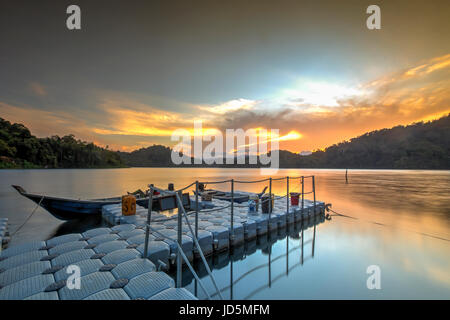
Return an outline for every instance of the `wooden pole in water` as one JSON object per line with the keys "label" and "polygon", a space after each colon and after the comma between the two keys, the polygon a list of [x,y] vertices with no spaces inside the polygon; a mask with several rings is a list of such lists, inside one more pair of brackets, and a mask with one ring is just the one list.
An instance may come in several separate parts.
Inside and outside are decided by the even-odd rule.
{"label": "wooden pole in water", "polygon": [[345,177],[346,181],[347,184],[348,182],[348,169],[346,169]]}

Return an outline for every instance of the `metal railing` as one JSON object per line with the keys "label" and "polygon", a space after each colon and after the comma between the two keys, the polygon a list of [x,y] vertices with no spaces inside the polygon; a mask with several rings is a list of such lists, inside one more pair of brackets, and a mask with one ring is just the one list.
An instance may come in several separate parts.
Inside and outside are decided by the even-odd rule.
{"label": "metal railing", "polygon": [[[193,268],[190,263],[189,260],[184,253],[182,247],[182,217],[184,216],[185,220],[193,239],[196,248],[206,268],[215,288],[221,299],[223,299],[215,279],[211,271],[197,239],[197,231],[194,233],[187,217],[181,198],[181,193],[183,189],[176,191],[163,190],[149,185],[150,189],[150,196],[149,201],[152,201],[152,195],[155,190],[163,193],[175,195],[178,206],[178,211],[177,218],[178,222],[177,235],[177,241],[175,241],[169,237],[169,239],[177,243],[177,268],[176,287],[180,288],[182,285],[181,281],[182,277],[182,259],[186,263],[194,276],[199,282],[206,295],[210,297],[206,289]],[[144,258],[148,258],[148,242],[150,230],[155,231],[151,226],[151,206],[149,202],[148,210],[149,210],[147,221],[144,250]]]}
{"label": "metal railing", "polygon": [[[301,188],[301,208],[304,213],[305,195],[313,193],[314,209],[314,214],[316,211],[316,202],[315,175],[307,176],[272,178],[273,177],[251,181],[242,181],[233,179],[218,181],[208,181],[202,182],[196,181],[178,190],[173,191],[165,190],[149,185],[149,200],[146,227],[144,249],[143,257],[148,258],[148,246],[150,231],[156,234],[161,234],[151,226],[151,220],[153,201],[153,193],[154,191],[175,196],[178,208],[178,213],[176,217],[172,217],[165,219],[153,220],[156,222],[177,219],[177,240],[165,236],[163,237],[177,244],[177,252],[176,259],[177,263],[176,280],[176,286],[181,288],[182,268],[182,262],[184,261],[209,299],[211,297],[193,268],[182,249],[182,232],[183,224],[182,220],[184,215],[186,223],[191,234],[196,252],[199,254],[216,290],[216,294],[223,298],[201,248],[198,242],[198,216],[199,212],[207,213],[230,208],[230,235],[231,245],[233,245],[235,240],[234,231],[234,208],[244,206],[235,204],[235,183],[241,184],[258,183],[269,181],[269,197],[265,200],[260,199],[261,207],[265,201],[269,201],[269,221],[270,221],[275,198],[273,194],[272,185],[273,181],[281,181],[286,180],[286,195],[277,197],[280,199],[286,197],[287,214],[290,209],[290,180],[300,179]],[[230,183],[231,205],[204,210],[199,210],[199,185],[214,184]],[[186,212],[182,200],[182,191],[186,190],[195,185],[195,211]],[[311,178],[312,182],[312,190],[305,193],[304,185],[307,178]],[[192,214],[196,214],[194,222],[195,226],[193,230],[187,216]]]}

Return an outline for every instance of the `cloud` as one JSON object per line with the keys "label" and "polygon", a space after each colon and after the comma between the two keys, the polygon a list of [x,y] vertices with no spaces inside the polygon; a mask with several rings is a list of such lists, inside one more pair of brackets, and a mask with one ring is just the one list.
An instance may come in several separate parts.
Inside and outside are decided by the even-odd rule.
{"label": "cloud", "polygon": [[409,68],[392,73],[363,85],[362,87],[367,88],[373,88],[378,89],[385,88],[392,84],[400,84],[405,85],[405,81],[410,80],[414,80],[416,81],[438,71],[443,70],[448,72],[448,67],[450,67],[450,53],[445,55],[441,56],[429,59],[430,60],[423,61],[417,65],[409,67]]}
{"label": "cloud", "polygon": [[212,106],[198,106],[199,109],[206,112],[221,115],[225,114],[229,112],[232,112],[240,110],[251,110],[257,103],[257,101],[246,99],[240,98],[242,99],[237,99],[231,100],[221,104]]}
{"label": "cloud", "polygon": [[[369,131],[417,121],[433,119],[450,112],[450,53],[423,61],[362,84],[344,84],[300,78],[289,88],[282,88],[260,99],[236,98],[217,104],[196,104],[178,101],[168,98],[132,93],[94,90],[83,109],[70,106],[70,110],[78,110],[71,113],[53,103],[44,110],[38,106],[20,105],[16,103],[0,102],[1,116],[11,121],[24,123],[38,136],[74,134],[79,138],[97,142],[101,145],[108,145],[113,149],[130,150],[156,143],[171,145],[170,137],[175,129],[184,129],[194,134],[193,124],[195,120],[203,120],[203,133],[216,129],[221,130],[241,128],[245,130],[252,128],[279,129],[280,133],[280,148],[296,151],[320,149]],[[47,89],[42,85],[36,82],[30,84],[30,91],[39,96],[47,96]]]}
{"label": "cloud", "polygon": [[29,87],[32,93],[33,93],[38,96],[43,97],[47,96],[47,91],[45,87],[39,83],[35,82],[31,82],[33,83],[30,83]]}
{"label": "cloud", "polygon": [[28,106],[17,106],[5,103],[0,101],[0,113],[2,117],[11,122],[23,123],[31,130],[32,134],[42,137],[41,136],[74,134],[79,138],[93,140],[96,136],[89,134],[90,129],[84,120],[73,114],[61,110],[59,111],[48,111],[42,110]]}
{"label": "cloud", "polygon": [[[46,111],[26,105],[13,105],[0,101],[0,111],[1,117],[11,122],[21,123],[27,126],[33,134],[39,137],[44,137],[53,135],[57,135],[61,136],[69,134],[74,134],[76,138],[87,141],[91,141],[101,146],[108,146],[112,150],[130,151],[154,144],[165,144],[170,140],[149,135],[136,129],[132,131],[126,130],[126,125],[132,125],[134,121],[139,121],[141,116],[139,112],[134,113],[132,117],[125,121],[124,128],[120,125],[120,116],[127,116],[124,110],[111,110],[111,114],[103,112],[103,118],[96,118],[95,114],[84,111],[77,113],[72,113],[61,110]],[[169,129],[167,132],[172,133]],[[89,118],[89,122],[85,120]]]}
{"label": "cloud", "polygon": [[165,110],[158,108],[134,98],[124,95],[119,96],[106,96],[102,97],[96,107],[103,112],[104,118],[102,122],[97,124],[93,131],[99,134],[108,135],[121,135],[140,136],[163,137],[170,137],[175,129],[185,129],[193,132],[193,121],[201,119],[195,113],[191,114]]}
{"label": "cloud", "polygon": [[303,84],[301,90],[283,90],[283,95],[259,101],[250,108],[243,108],[222,114],[214,119],[210,119],[211,124],[223,129],[233,127],[249,128],[254,127],[277,128],[286,133],[291,130],[298,130],[304,139],[291,141],[280,144],[280,148],[287,148],[293,151],[310,150],[322,148],[364,133],[368,131],[424,120],[435,119],[450,112],[450,54],[423,61],[415,66],[386,75],[373,81],[352,87],[323,83],[308,85]]}
{"label": "cloud", "polygon": [[405,77],[411,77],[422,76],[433,72],[442,69],[446,68],[450,66],[450,54],[432,59],[428,62],[417,67],[412,68],[406,71],[404,74]]}

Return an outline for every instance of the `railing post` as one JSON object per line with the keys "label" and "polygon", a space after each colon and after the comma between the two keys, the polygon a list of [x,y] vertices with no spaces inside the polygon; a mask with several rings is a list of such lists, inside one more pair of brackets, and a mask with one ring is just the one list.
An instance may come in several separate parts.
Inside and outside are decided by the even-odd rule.
{"label": "railing post", "polygon": [[[273,213],[272,212],[272,179],[270,176],[269,181],[269,214]],[[270,216],[269,217],[270,219]]]}
{"label": "railing post", "polygon": [[[271,223],[272,205],[272,179],[270,176],[269,181],[269,200],[268,198],[269,204],[269,211],[268,228],[268,232],[270,236],[271,227]],[[270,269],[270,265],[269,263],[269,267]]]}
{"label": "railing post", "polygon": [[198,191],[199,193],[198,187],[199,183],[197,179],[196,184],[196,188],[195,197],[196,205],[195,222],[195,235],[197,239],[198,237],[198,216],[199,206],[199,202]]}
{"label": "railing post", "polygon": [[301,180],[302,186],[302,200],[301,200],[302,202],[301,206],[302,210],[302,214],[303,216],[304,206],[304,177],[303,175]]}
{"label": "railing post", "polygon": [[[223,299],[223,297],[218,287],[214,277],[212,274],[208,264],[204,256],[198,240],[195,236],[194,230],[192,228],[190,224],[180,196],[181,192],[180,190],[178,193],[174,193],[178,202],[179,210],[179,214],[183,214],[186,222],[186,225],[190,232],[193,238],[193,240],[202,260],[203,263],[210,277],[217,292],[219,296]],[[177,241],[177,246],[179,249],[179,253],[181,253],[187,264],[193,274],[196,272],[191,268],[186,256],[185,256],[179,243]],[[181,282],[181,266],[180,268],[180,284]],[[198,282],[201,283],[201,281]]]}
{"label": "railing post", "polygon": [[313,188],[314,202],[314,215],[316,215],[316,198],[315,183],[315,177],[313,174],[312,179]]}
{"label": "railing post", "polygon": [[234,242],[234,179],[231,179],[231,239],[232,245]]}
{"label": "railing post", "polygon": [[153,194],[153,189],[150,185],[149,193],[149,197],[148,210],[147,220],[145,237],[144,252],[144,257],[142,258],[147,258],[148,256],[148,245],[150,229],[151,217],[152,212]]}
{"label": "railing post", "polygon": [[290,198],[289,191],[289,176],[286,177],[287,181],[286,179],[287,193],[286,191],[287,204],[286,221],[286,223],[288,223],[289,207],[289,202]]}
{"label": "railing post", "polygon": [[[178,245],[179,243],[177,258],[177,267],[176,286],[177,288],[181,288],[182,286],[181,282],[182,278],[182,256],[180,251],[182,250],[182,209],[182,201],[178,202],[178,222],[177,239]],[[182,198],[182,191],[179,191],[179,196],[181,200]]]}
{"label": "railing post", "polygon": [[[288,229],[288,225],[289,219],[288,217],[289,213],[289,202],[290,198],[289,191],[289,176],[286,177],[287,191],[287,204],[286,223]],[[290,274],[289,273],[289,236],[287,236],[286,239],[286,275]]]}
{"label": "railing post", "polygon": [[[199,192],[199,184],[198,179],[195,184],[195,198],[196,204],[195,223],[195,236],[198,240],[198,218],[199,200],[198,194]],[[198,292],[198,284],[196,279],[194,288],[195,296],[197,296]],[[196,249],[195,245],[194,248],[195,249]]]}

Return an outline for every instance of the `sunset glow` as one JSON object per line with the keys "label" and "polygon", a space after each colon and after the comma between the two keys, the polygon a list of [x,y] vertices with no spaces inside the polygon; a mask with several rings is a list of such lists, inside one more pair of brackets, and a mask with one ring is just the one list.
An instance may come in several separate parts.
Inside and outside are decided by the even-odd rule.
{"label": "sunset glow", "polygon": [[[4,42],[13,41],[18,45],[4,47],[4,53],[11,57],[10,64],[1,73],[6,78],[0,91],[0,114],[4,119],[25,124],[38,136],[74,134],[79,139],[96,142],[111,149],[129,151],[156,144],[174,147],[170,137],[176,129],[187,130],[192,136],[211,135],[231,129],[279,129],[279,148],[295,152],[318,150],[373,130],[435,119],[448,113],[450,102],[450,46],[439,37],[446,32],[436,32],[449,24],[436,16],[436,10],[411,5],[407,15],[390,17],[394,4],[384,4],[386,25],[378,31],[368,31],[363,18],[364,8],[357,14],[352,10],[339,10],[350,15],[343,18],[339,15],[327,17],[333,28],[333,38],[330,29],[318,27],[321,12],[335,12],[333,2],[306,8],[299,3],[284,9],[283,19],[272,20],[272,12],[256,11],[245,4],[231,26],[230,17],[235,15],[235,7],[219,10],[211,3],[214,20],[207,15],[201,23],[191,12],[182,18],[183,28],[174,28],[153,11],[144,19],[133,21],[133,33],[115,26],[106,34],[101,28],[89,28],[89,39],[105,39],[105,50],[91,46],[86,37],[74,40],[65,33],[51,35],[60,39],[57,49],[50,46],[35,56],[29,56],[31,31],[21,32],[19,26],[13,40],[6,35]],[[119,46],[108,38],[108,34],[115,34],[128,45]],[[193,122],[203,121],[202,133],[194,132]],[[85,54],[87,48],[91,48],[89,59],[75,59]],[[107,18],[116,22],[118,13]]]}

